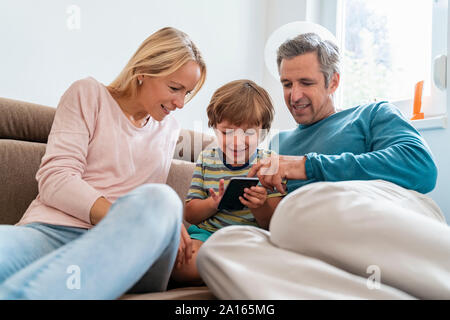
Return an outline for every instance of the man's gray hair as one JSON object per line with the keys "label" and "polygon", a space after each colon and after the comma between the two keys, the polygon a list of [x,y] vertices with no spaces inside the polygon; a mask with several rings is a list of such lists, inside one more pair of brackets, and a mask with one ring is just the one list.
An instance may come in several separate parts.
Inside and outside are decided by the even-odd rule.
{"label": "man's gray hair", "polygon": [[340,57],[339,54],[339,49],[333,42],[326,40],[322,40],[316,33],[307,33],[296,36],[295,38],[286,40],[278,49],[277,54],[277,60],[278,70],[280,70],[280,66],[283,59],[291,59],[303,54],[304,54],[316,51],[322,74],[323,73],[325,80],[325,87],[328,88],[329,83],[334,73],[340,73],[339,68]]}

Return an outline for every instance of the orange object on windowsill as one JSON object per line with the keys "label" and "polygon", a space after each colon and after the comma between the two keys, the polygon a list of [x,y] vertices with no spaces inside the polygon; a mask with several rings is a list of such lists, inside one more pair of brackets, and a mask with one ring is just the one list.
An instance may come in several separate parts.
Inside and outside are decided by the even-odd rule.
{"label": "orange object on windowsill", "polygon": [[422,97],[423,85],[424,81],[423,80],[416,83],[415,87],[415,91],[413,105],[413,115],[411,119],[412,120],[419,120],[424,119],[424,113],[420,112],[421,111]]}

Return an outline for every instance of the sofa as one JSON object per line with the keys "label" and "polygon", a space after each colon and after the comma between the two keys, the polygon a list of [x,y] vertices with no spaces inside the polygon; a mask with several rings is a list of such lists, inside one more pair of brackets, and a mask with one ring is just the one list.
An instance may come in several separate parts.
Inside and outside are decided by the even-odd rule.
{"label": "sofa", "polygon": [[[38,195],[38,187],[35,175],[39,167],[41,159],[45,152],[46,144],[55,113],[56,108],[10,99],[0,98],[0,224],[14,224],[18,222],[30,203]],[[185,198],[188,190],[198,154],[207,147],[215,143],[214,137],[189,130],[182,129],[177,143],[167,181],[166,183],[175,190],[181,199]],[[169,283],[169,290],[165,292],[142,294],[125,294],[120,299],[211,299],[215,298],[206,286],[192,287],[182,287]]]}

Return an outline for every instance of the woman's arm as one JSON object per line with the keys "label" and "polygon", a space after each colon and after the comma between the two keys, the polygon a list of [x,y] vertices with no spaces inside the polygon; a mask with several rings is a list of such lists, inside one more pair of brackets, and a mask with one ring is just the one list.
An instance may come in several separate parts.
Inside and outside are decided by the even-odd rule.
{"label": "woman's arm", "polygon": [[106,215],[112,205],[113,204],[106,199],[107,198],[101,197],[96,200],[91,208],[90,213],[90,221],[92,225],[95,225],[99,223]]}
{"label": "woman's arm", "polygon": [[90,224],[90,212],[96,200],[104,195],[82,179],[87,163],[87,157],[89,141],[95,128],[95,119],[97,107],[96,100],[91,97],[96,97],[96,87],[90,80],[81,80],[74,83],[63,95],[58,105],[46,148],[46,153],[42,159],[40,167],[36,175],[38,183],[40,199],[45,204],[86,222]]}

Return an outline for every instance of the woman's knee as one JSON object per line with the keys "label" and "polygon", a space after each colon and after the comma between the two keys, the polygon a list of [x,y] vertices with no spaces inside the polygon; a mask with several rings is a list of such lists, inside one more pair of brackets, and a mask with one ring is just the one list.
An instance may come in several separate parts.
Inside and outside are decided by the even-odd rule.
{"label": "woman's knee", "polygon": [[117,200],[114,205],[114,211],[117,211],[125,215],[136,223],[140,223],[143,225],[157,225],[161,228],[174,226],[178,228],[182,221],[182,204],[180,199],[174,190],[166,184],[145,184],[135,189]]}
{"label": "woman's knee", "polygon": [[165,184],[144,184],[135,189],[131,191],[128,195],[135,197],[146,206],[150,206],[161,207],[169,209],[181,210],[182,204],[180,199],[175,191],[169,186]]}

